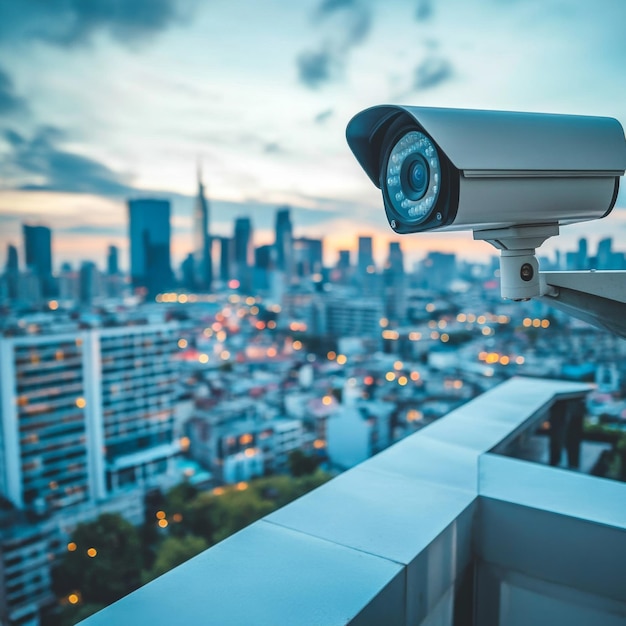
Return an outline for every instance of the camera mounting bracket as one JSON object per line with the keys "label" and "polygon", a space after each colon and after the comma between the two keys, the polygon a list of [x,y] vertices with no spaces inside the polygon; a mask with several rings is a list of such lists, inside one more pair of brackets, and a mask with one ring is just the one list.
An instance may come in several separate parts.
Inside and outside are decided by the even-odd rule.
{"label": "camera mounting bracket", "polygon": [[542,302],[567,314],[626,338],[626,271],[567,271],[539,272],[535,251],[546,239],[559,233],[557,223],[543,226],[526,226],[478,231],[474,231],[474,239],[487,241],[500,250],[501,297],[518,301],[536,298]]}
{"label": "camera mounting bracket", "polygon": [[535,249],[542,245],[546,239],[559,234],[559,227],[557,223],[541,225],[517,226],[498,229],[478,230],[473,231],[474,240],[485,240],[500,251],[500,270],[501,294],[503,298],[519,301],[541,296],[541,288],[539,276],[539,268],[535,253]]}

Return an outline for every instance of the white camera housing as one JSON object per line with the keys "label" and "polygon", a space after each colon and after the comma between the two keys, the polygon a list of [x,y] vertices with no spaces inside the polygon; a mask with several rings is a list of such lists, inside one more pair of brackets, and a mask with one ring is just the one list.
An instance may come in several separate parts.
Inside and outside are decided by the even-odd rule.
{"label": "white camera housing", "polygon": [[[473,230],[475,238],[489,241],[507,253],[506,276],[518,275],[516,288],[507,295],[503,284],[503,296],[520,299],[537,295],[539,287],[538,271],[528,272],[527,258],[548,237],[558,233],[559,225],[602,218],[610,213],[616,202],[620,178],[626,169],[626,143],[622,126],[616,119],[602,117],[383,105],[363,110],[349,122],[346,133],[348,143],[356,158],[374,184],[381,189],[387,218],[393,230],[401,234],[432,231]],[[513,257],[520,257],[517,270]],[[523,238],[515,231],[523,228]]]}

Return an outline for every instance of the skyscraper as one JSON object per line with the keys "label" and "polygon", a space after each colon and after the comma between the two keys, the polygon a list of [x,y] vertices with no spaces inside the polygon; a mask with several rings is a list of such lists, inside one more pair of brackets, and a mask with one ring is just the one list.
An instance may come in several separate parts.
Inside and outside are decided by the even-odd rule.
{"label": "skyscraper", "polygon": [[449,285],[456,277],[456,255],[448,253],[429,252],[422,265],[425,285],[427,289],[437,292],[445,291]]}
{"label": "skyscraper", "polygon": [[301,277],[309,276],[321,273],[322,269],[323,249],[323,239],[302,238],[293,239],[293,263],[296,274]]}
{"label": "skyscraper", "polygon": [[373,250],[372,237],[366,236],[360,236],[358,239],[357,279],[364,293],[369,294],[373,294],[377,289],[377,284],[378,278],[376,274],[376,269],[373,257]]}
{"label": "skyscraper", "polygon": [[385,314],[388,319],[395,322],[402,322],[406,314],[406,296],[404,266],[404,259],[402,250],[399,242],[389,242],[389,254],[383,275],[384,279],[384,292]]}
{"label": "skyscraper", "polygon": [[293,238],[292,225],[290,217],[290,207],[286,206],[278,208],[276,212],[275,231],[276,265],[277,269],[284,272],[290,277],[292,273],[292,260]]}
{"label": "skyscraper", "polygon": [[7,290],[7,294],[10,300],[17,298],[17,294],[19,275],[19,270],[18,253],[17,248],[13,245],[9,244],[7,247],[7,256],[5,268],[5,273]]}
{"label": "skyscraper", "polygon": [[100,296],[100,275],[94,262],[88,261],[84,261],[81,265],[79,273],[79,294],[80,302],[85,305],[92,305],[94,298]]}
{"label": "skyscraper", "polygon": [[578,252],[577,256],[578,258],[577,269],[579,270],[588,269],[588,248],[587,239],[583,237],[579,239],[578,246]]}
{"label": "skyscraper", "polygon": [[602,239],[598,242],[596,262],[596,268],[601,270],[616,269],[613,267],[612,250],[612,237]]}
{"label": "skyscraper", "polygon": [[24,256],[26,268],[34,274],[40,281],[42,296],[49,296],[54,294],[54,286],[52,276],[52,240],[50,228],[40,225],[34,226],[23,224],[24,252]]}
{"label": "skyscraper", "polygon": [[251,280],[253,260],[252,256],[253,252],[252,227],[250,218],[246,217],[240,217],[235,220],[234,237],[234,256],[236,268],[236,277],[240,284],[240,290],[244,292],[249,292],[251,288]]}
{"label": "skyscraper", "polygon": [[128,201],[129,215],[130,258],[131,279],[133,288],[144,288],[150,296],[170,287],[172,283],[170,248],[171,229],[170,224],[170,202],[166,200],[148,199],[138,199]]}
{"label": "skyscraper", "polygon": [[358,254],[357,267],[359,275],[362,276],[366,275],[369,267],[374,266],[372,242],[372,238],[367,236],[360,236],[358,239]]}
{"label": "skyscraper", "polygon": [[220,266],[219,271],[220,281],[226,284],[232,277],[233,239],[228,237],[220,237]]}
{"label": "skyscraper", "polygon": [[205,196],[200,170],[198,170],[198,191],[194,207],[193,224],[194,250],[196,269],[196,278],[197,288],[203,290],[210,290],[212,285],[213,275],[213,269],[211,253],[212,243],[212,239],[210,233],[210,215],[209,206]]}
{"label": "skyscraper", "polygon": [[15,274],[19,271],[18,254],[17,247],[11,244],[7,244],[7,255],[5,269],[8,274]]}
{"label": "skyscraper", "polygon": [[117,247],[113,245],[108,246],[107,263],[107,275],[112,276],[119,274],[119,252]]}
{"label": "skyscraper", "polygon": [[404,259],[402,250],[399,242],[390,241],[389,244],[389,252],[388,261],[386,267],[387,273],[390,273],[393,277],[404,275]]}
{"label": "skyscraper", "polygon": [[350,250],[338,250],[338,260],[333,273],[333,280],[338,283],[345,284],[348,282],[351,272],[351,254]]}

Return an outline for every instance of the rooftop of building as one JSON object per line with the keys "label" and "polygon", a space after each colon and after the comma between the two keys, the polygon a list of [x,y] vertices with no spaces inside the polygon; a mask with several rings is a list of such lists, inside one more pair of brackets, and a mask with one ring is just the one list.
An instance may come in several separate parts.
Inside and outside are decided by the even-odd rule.
{"label": "rooftop of building", "polygon": [[579,397],[588,391],[588,385],[569,382],[513,378],[314,491],[257,522],[81,623],[85,626],[146,623],[155,626],[177,623],[192,624],[409,624],[427,626],[438,624],[498,625],[599,624],[614,626],[626,623],[626,570],[622,566],[626,559],[626,484],[504,455],[512,443],[538,427],[556,400]]}

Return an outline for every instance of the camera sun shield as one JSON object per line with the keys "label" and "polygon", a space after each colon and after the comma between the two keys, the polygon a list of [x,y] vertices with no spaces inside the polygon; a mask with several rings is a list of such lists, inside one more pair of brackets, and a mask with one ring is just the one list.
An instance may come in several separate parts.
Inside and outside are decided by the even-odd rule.
{"label": "camera sun shield", "polygon": [[626,168],[626,144],[622,127],[616,119],[598,117],[384,105],[364,110],[350,121],[346,131],[348,143],[358,161],[375,185],[381,189],[387,218],[395,233],[408,233],[435,230],[469,230],[480,231],[518,226],[562,224],[601,218],[611,212],[616,200],[620,177]]}

